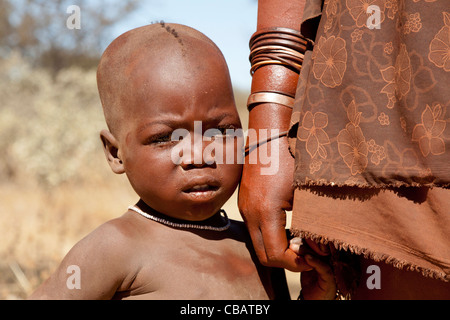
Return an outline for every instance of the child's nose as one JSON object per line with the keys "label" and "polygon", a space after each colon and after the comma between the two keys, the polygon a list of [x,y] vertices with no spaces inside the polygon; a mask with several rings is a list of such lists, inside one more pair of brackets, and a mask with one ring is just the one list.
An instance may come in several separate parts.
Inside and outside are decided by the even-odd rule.
{"label": "child's nose", "polygon": [[[205,166],[210,166],[215,164],[214,149],[209,151],[207,147],[212,141],[204,141],[202,135],[196,134],[192,134],[190,141],[190,148],[183,148],[183,154],[181,160],[181,166],[185,169],[196,167],[197,168]],[[189,143],[189,139],[186,139],[186,143]]]}

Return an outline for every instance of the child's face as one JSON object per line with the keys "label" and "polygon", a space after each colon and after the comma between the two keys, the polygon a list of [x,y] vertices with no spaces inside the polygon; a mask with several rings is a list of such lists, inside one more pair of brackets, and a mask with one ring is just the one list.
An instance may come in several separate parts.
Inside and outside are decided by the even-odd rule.
{"label": "child's face", "polygon": [[[167,63],[163,66],[150,62],[144,63],[132,78],[132,88],[138,88],[134,97],[130,98],[130,110],[125,123],[122,126],[119,151],[125,171],[131,184],[141,199],[154,209],[172,217],[188,220],[204,220],[217,212],[233,193],[240,178],[242,165],[235,163],[219,163],[208,164],[203,162],[195,165],[193,156],[179,164],[173,162],[174,148],[181,143],[189,143],[193,154],[199,151],[203,156],[203,151],[212,142],[205,142],[194,145],[194,141],[202,141],[202,137],[194,129],[194,121],[201,121],[203,133],[208,129],[217,128],[221,130],[242,128],[235,104],[227,69],[212,58],[199,61]],[[190,134],[191,139],[180,142],[171,140],[171,133],[177,129],[186,129]],[[236,156],[239,144],[234,141],[224,145],[224,153],[233,151]]]}

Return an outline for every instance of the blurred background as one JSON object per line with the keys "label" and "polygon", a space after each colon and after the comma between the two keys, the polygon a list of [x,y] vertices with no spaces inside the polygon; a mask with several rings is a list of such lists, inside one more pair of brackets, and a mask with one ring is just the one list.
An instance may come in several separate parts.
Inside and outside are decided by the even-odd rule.
{"label": "blurred background", "polygon": [[[126,208],[138,200],[124,176],[114,175],[105,161],[98,132],[105,127],[96,85],[96,68],[101,54],[113,39],[131,29],[159,21],[179,23],[194,27],[212,39],[222,51],[228,63],[234,87],[236,101],[244,126],[248,118],[245,104],[250,90],[251,78],[249,73],[248,42],[252,33],[256,30],[257,0],[232,0],[222,1],[200,0],[77,0],[0,0],[0,245],[0,299],[24,299],[48,277],[71,247],[100,224],[125,212]],[[240,219],[236,203],[236,193],[224,207],[232,218]],[[80,8],[79,29],[68,28],[68,24],[74,27],[72,4]],[[298,274],[293,282],[293,295],[297,295]]]}

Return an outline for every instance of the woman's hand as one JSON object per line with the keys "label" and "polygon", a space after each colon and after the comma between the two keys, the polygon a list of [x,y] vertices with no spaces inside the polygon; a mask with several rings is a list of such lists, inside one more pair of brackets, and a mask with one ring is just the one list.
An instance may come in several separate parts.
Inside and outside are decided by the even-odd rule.
{"label": "woman's hand", "polygon": [[[279,267],[298,272],[312,269],[304,260],[304,259],[288,248],[289,244],[286,235],[286,215],[285,210],[291,210],[293,195],[292,175],[293,175],[294,160],[289,151],[286,137],[280,138],[278,156],[273,153],[277,150],[271,150],[272,160],[278,161],[278,170],[272,175],[262,175],[260,170],[266,166],[259,163],[255,164],[245,164],[240,186],[238,203],[240,211],[249,231],[257,255],[261,263],[266,266]],[[251,152],[258,152],[257,148]]]}

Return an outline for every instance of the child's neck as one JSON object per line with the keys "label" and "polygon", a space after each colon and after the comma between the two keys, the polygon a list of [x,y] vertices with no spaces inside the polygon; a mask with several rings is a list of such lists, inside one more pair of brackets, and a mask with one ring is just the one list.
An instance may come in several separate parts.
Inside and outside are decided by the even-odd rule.
{"label": "child's neck", "polygon": [[181,229],[194,229],[216,231],[224,231],[228,229],[230,225],[230,222],[225,211],[224,210],[220,210],[212,216],[204,220],[200,221],[192,221],[180,219],[168,216],[155,210],[146,204],[143,200],[139,200],[135,206],[130,206],[129,209],[149,219],[168,226],[171,227]]}

